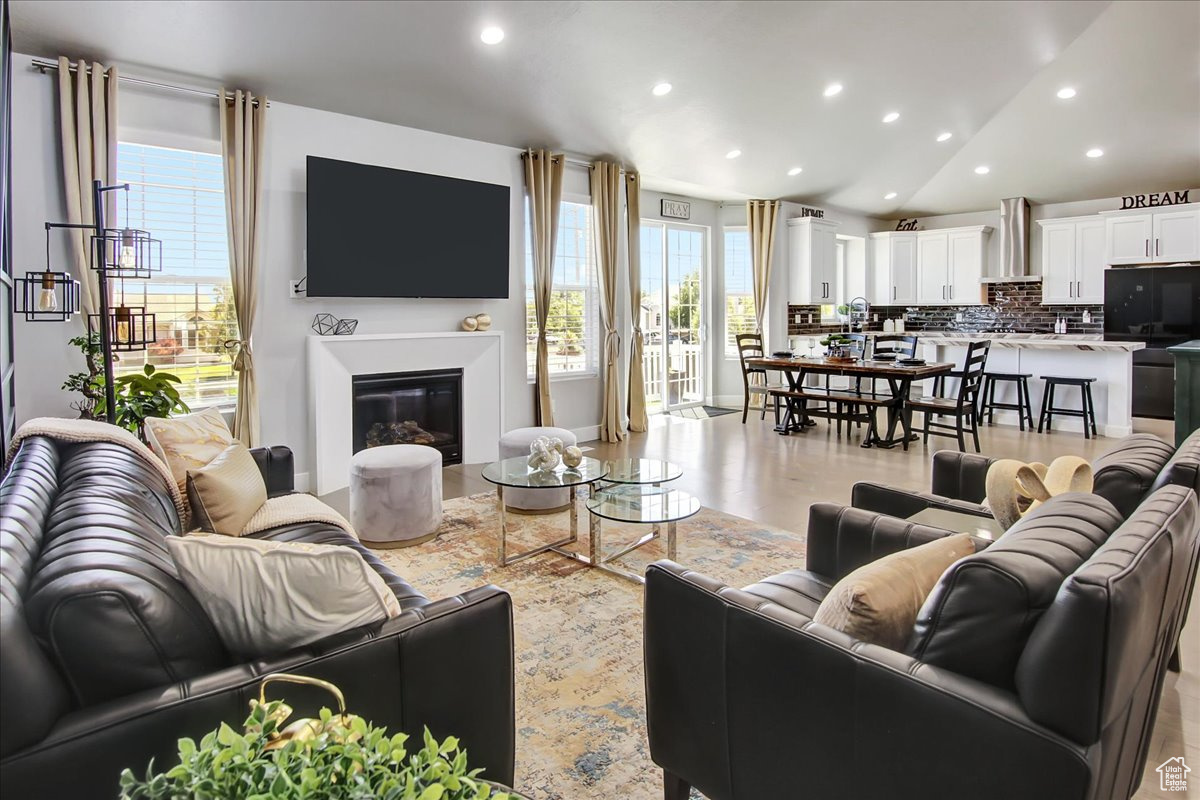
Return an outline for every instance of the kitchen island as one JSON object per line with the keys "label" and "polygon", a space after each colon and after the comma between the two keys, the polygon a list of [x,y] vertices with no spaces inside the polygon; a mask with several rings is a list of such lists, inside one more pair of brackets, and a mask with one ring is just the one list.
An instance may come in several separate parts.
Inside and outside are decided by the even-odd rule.
{"label": "kitchen island", "polygon": [[[1105,341],[1099,336],[1060,334],[917,332],[924,358],[929,361],[951,361],[961,366],[968,344],[985,339],[992,342],[986,366],[988,373],[1027,373],[1034,419],[1038,419],[1044,387],[1043,375],[1097,378],[1092,388],[1098,432],[1103,436],[1120,437],[1132,433],[1132,414],[1133,352],[1145,348],[1142,343]],[[1005,382],[997,385],[995,399],[999,402],[1016,403],[1016,384]],[[1082,419],[1055,417],[1054,430],[1082,432]],[[1060,386],[1056,398],[1056,405],[1078,407],[1078,392],[1067,392]],[[996,410],[995,424],[1018,425],[1016,411]]]}

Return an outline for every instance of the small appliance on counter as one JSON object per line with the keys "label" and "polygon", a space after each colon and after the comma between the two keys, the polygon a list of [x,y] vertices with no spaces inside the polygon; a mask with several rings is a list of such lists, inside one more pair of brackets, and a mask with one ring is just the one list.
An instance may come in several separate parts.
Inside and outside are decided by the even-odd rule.
{"label": "small appliance on counter", "polygon": [[1200,265],[1181,266],[1109,268],[1105,270],[1104,337],[1106,341],[1143,342],[1146,348],[1133,352],[1133,416],[1174,419],[1174,362],[1166,348],[1200,338]]}

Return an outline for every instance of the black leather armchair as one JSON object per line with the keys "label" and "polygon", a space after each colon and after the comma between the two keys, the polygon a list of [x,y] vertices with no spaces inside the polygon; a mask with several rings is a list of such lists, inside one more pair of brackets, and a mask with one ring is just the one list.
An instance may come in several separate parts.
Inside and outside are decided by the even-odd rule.
{"label": "black leather armchair", "polygon": [[[282,670],[328,679],[342,688],[349,708],[378,724],[419,738],[425,725],[438,736],[457,735],[487,778],[511,785],[514,765],[514,723],[512,605],[508,593],[488,585],[433,602],[372,557],[367,559],[396,593],[404,612],[396,618],[344,632],[277,657],[240,664],[226,652],[206,615],[180,582],[165,546],[165,537],[179,532],[179,521],[157,474],[120,446],[96,443],[70,445],[35,437],[24,441],[0,487],[0,796],[8,799],[60,797],[112,800],[121,768],[143,769],[152,757],[161,766],[172,762],[178,737],[199,737],[222,722],[241,723],[262,675]],[[273,496],[292,490],[292,455],[285,447],[253,452]],[[345,533],[319,525],[295,525],[262,534],[266,538],[357,545]],[[309,687],[288,687],[286,698],[300,715],[311,716],[330,699]]]}
{"label": "black leather armchair", "polygon": [[[713,800],[745,800],[782,797],[1011,800],[1018,797],[1051,800],[1110,800],[1131,796],[1140,780],[1166,661],[1167,644],[1181,629],[1188,568],[1198,552],[1196,495],[1172,486],[1153,496],[1125,523],[1104,499],[1075,494],[1056,499],[1020,523],[1033,531],[1024,548],[1034,555],[1073,514],[1099,547],[1095,555],[1067,576],[1047,606],[1019,616],[1028,620],[1015,668],[1000,686],[911,655],[860,642],[811,620],[821,589],[863,561],[946,534],[861,510],[815,505],[809,535],[809,567],[737,590],[672,562],[658,562],[648,569],[645,600],[645,661],[649,743],[653,760],[663,769],[666,800],[683,800],[692,786]],[[1048,564],[1015,548],[998,556],[980,574],[1021,572],[1022,564]],[[992,607],[986,581],[951,608]],[[981,646],[969,654],[981,664],[989,664],[990,650]],[[1068,548],[1051,547],[1043,552],[1052,559]],[[992,552],[994,544],[958,564]],[[971,636],[969,625],[951,634]]]}

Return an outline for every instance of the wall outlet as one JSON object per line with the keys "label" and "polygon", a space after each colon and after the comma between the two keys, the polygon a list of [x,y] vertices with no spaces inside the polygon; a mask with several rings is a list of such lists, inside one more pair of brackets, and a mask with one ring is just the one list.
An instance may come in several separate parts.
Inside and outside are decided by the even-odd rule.
{"label": "wall outlet", "polygon": [[801,324],[803,315],[800,313],[796,313],[794,316],[794,324]]}
{"label": "wall outlet", "polygon": [[808,324],[812,324],[813,320],[813,316],[810,312],[807,316],[807,320]]}
{"label": "wall outlet", "polygon": [[289,298],[303,298],[307,296],[304,286],[306,279],[302,278],[300,279],[293,279],[288,281]]}

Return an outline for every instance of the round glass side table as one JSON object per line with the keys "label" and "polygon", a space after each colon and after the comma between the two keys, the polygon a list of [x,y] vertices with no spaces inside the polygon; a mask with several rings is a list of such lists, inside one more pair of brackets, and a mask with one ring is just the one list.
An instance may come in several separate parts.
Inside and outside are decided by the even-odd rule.
{"label": "round glass side table", "polygon": [[[578,541],[578,523],[577,494],[579,486],[593,483],[603,478],[607,471],[605,463],[593,458],[585,458],[577,467],[569,468],[561,466],[554,470],[534,470],[529,467],[526,457],[518,456],[489,464],[482,470],[482,478],[497,486],[497,499],[500,521],[499,560],[500,566],[506,566],[533,556],[550,551],[588,563],[586,557],[561,548]],[[504,492],[505,487],[525,489],[570,489],[570,536],[511,556],[507,553],[508,525]]]}
{"label": "round glass side table", "polygon": [[[661,525],[666,525],[667,557],[672,560],[676,559],[677,521],[696,515],[700,509],[699,500],[682,490],[643,483],[613,484],[594,493],[586,503],[591,517],[589,525],[589,561],[591,566],[639,583],[644,583],[644,577],[615,564],[616,560],[660,536]],[[602,519],[628,523],[653,525],[652,530],[634,542],[608,554],[603,553]]]}

